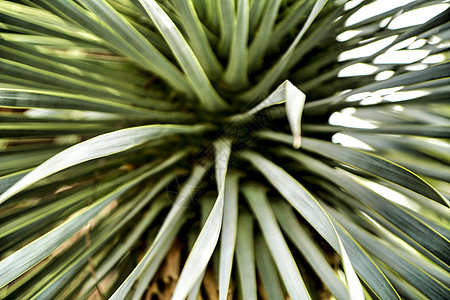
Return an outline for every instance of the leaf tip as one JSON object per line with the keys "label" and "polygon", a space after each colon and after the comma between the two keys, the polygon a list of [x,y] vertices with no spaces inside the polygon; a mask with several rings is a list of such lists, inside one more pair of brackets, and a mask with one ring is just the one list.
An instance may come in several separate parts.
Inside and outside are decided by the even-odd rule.
{"label": "leaf tip", "polygon": [[293,148],[295,149],[299,149],[301,145],[301,136],[299,135],[294,135],[293,138]]}

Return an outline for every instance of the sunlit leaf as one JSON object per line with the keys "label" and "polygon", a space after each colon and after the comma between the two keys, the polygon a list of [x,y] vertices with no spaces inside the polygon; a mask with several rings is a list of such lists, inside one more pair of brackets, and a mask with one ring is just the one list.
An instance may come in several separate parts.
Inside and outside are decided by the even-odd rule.
{"label": "sunlit leaf", "polygon": [[248,184],[243,186],[242,190],[249,204],[257,219],[268,247],[274,260],[287,291],[292,299],[309,299],[311,298],[304,284],[295,262],[282,235],[281,231],[277,224],[275,217],[271,209],[266,195],[265,194],[265,188],[256,184],[252,185]]}
{"label": "sunlit leaf", "polygon": [[219,141],[215,143],[216,155],[216,176],[218,195],[216,202],[191,251],[180,276],[179,281],[172,296],[173,299],[184,299],[192,288],[202,272],[205,268],[217,244],[221,230],[223,217],[225,191],[226,177],[228,165],[228,161],[231,153],[231,145],[226,141]]}
{"label": "sunlit leaf", "polygon": [[62,170],[80,163],[126,150],[138,145],[154,139],[169,135],[183,132],[189,134],[204,130],[204,126],[197,127],[169,125],[151,125],[125,129],[101,135],[71,147],[51,158],[26,175],[0,196],[0,204],[15,194],[43,178]]}

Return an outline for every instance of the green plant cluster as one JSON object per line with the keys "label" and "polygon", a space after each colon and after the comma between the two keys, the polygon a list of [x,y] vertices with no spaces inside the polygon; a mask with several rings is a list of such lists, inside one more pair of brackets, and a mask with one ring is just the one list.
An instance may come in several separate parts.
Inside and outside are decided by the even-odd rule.
{"label": "green plant cluster", "polygon": [[[362,11],[368,11],[388,1],[354,0],[27,0],[0,0],[0,299],[8,299],[336,299],[448,299],[450,292],[450,98],[450,5],[442,0],[412,0],[356,22],[351,20]],[[422,24],[394,26],[402,16],[424,9],[440,10]],[[344,76],[354,66],[376,70],[360,76]],[[389,61],[388,56],[424,55],[406,63],[401,59]],[[349,57],[355,48],[364,52]]]}

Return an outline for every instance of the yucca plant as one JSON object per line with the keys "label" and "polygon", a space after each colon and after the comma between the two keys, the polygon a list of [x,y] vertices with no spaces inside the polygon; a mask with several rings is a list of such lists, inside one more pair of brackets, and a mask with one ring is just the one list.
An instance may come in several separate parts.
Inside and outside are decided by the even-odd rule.
{"label": "yucca plant", "polygon": [[[297,0],[33,0],[1,1],[0,6],[0,135],[0,299],[270,299],[448,299],[450,292],[449,198],[450,192],[449,1]],[[434,11],[427,20],[401,25],[400,20]],[[355,19],[389,3],[392,7],[382,12]],[[366,72],[364,76],[345,76],[355,67]]]}

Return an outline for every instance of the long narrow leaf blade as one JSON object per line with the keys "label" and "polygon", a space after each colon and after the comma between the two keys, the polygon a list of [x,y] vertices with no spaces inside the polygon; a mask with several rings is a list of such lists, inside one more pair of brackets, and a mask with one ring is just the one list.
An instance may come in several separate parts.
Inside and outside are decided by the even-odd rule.
{"label": "long narrow leaf blade", "polygon": [[148,125],[137,127],[124,129],[101,135],[78,144],[67,149],[54,156],[36,168],[25,176],[0,196],[0,203],[1,203],[36,182],[52,174],[83,162],[102,157],[126,150],[151,140],[170,135],[181,133],[188,134],[198,132],[206,129],[202,126],[162,125]]}
{"label": "long narrow leaf blade", "polygon": [[2,287],[25,272],[37,263],[46,257],[85,225],[105,207],[111,202],[121,196],[127,191],[141,182],[150,175],[154,173],[154,169],[150,169],[133,180],[122,185],[90,206],[82,210],[75,216],[65,222],[46,234],[26,246],[15,252],[0,262],[0,287]]}
{"label": "long narrow leaf blade", "polygon": [[238,285],[240,294],[242,299],[257,300],[256,268],[255,263],[254,233],[253,218],[247,211],[239,213],[237,238],[236,247],[236,252],[237,270],[239,283]]}
{"label": "long narrow leaf blade", "polygon": [[231,279],[231,275],[237,232],[238,208],[238,185],[239,175],[234,172],[230,172],[227,177],[225,184],[225,188],[223,220],[220,244],[220,253],[219,276],[219,300],[227,300],[229,287]]}
{"label": "long narrow leaf blade", "polygon": [[185,299],[206,267],[215,248],[218,241],[222,225],[226,177],[228,165],[228,161],[231,153],[231,147],[230,143],[224,140],[220,140],[215,143],[216,153],[216,174],[217,188],[219,194],[213,208],[194,245],[184,266],[171,299]]}
{"label": "long narrow leaf blade", "polygon": [[220,36],[219,53],[221,53],[223,57],[228,51],[232,42],[232,37],[234,37],[233,30],[233,25],[235,21],[234,8],[235,4],[235,0],[218,0],[220,1],[218,5],[219,9],[219,14]]}
{"label": "long narrow leaf blade", "polygon": [[255,251],[256,264],[258,272],[268,300],[276,300],[284,298],[284,294],[283,289],[281,285],[277,270],[266,244],[263,238],[259,236],[256,241],[256,247],[257,251]]}
{"label": "long narrow leaf blade", "polygon": [[[248,41],[249,11],[249,7],[248,0],[240,0],[238,3],[238,14],[236,23],[233,28],[233,37],[230,50],[228,65],[223,76],[224,82],[233,89],[238,89],[248,85],[248,74],[247,69],[248,53],[248,49],[247,45]],[[230,2],[229,0],[224,2]]]}
{"label": "long narrow leaf blade", "polygon": [[[253,166],[261,172],[290,204],[308,221],[346,261],[348,257],[345,248],[345,243],[342,248],[342,243],[328,215],[316,199],[299,183],[281,168],[258,154],[246,150],[242,155],[246,160],[250,161]],[[380,274],[377,288],[377,292],[387,295],[394,299],[398,298],[397,294],[390,284],[382,274]],[[351,296],[357,299],[362,299],[361,292],[362,288],[354,273],[353,269],[349,267],[346,270],[348,280],[348,284],[356,284],[350,290],[351,292],[355,291],[356,294]]]}
{"label": "long narrow leaf blade", "polygon": [[287,203],[277,202],[273,204],[275,214],[281,227],[287,235],[293,242],[322,280],[327,286],[335,297],[340,300],[348,299],[348,293],[347,289],[337,276],[316,244],[303,228],[301,227],[294,214],[294,213]]}
{"label": "long narrow leaf blade", "polygon": [[[379,258],[403,278],[414,285],[421,292],[433,299],[445,298],[450,293],[450,288],[446,287],[444,282],[440,282],[432,277],[423,270],[404,258],[401,254],[392,247],[387,247],[381,240],[374,237],[369,233],[349,222],[346,218],[335,212],[333,215],[355,239],[369,251]],[[450,278],[447,276],[447,285],[450,281]]]}
{"label": "long narrow leaf blade", "polygon": [[266,195],[265,188],[260,185],[248,183],[242,187],[242,191],[253,212],[255,215],[264,236],[265,240],[282,278],[287,291],[292,299],[311,299],[293,257],[277,223],[276,219],[271,209]]}
{"label": "long narrow leaf blade", "polygon": [[138,278],[149,268],[156,265],[159,265],[161,253],[166,252],[168,249],[167,245],[173,240],[180,229],[186,218],[183,214],[191,198],[206,172],[207,168],[200,166],[195,166],[190,177],[183,186],[175,201],[175,202],[165,219],[154,240],[150,248],[139,263],[122,283],[110,298],[112,300],[121,300],[125,298]]}
{"label": "long narrow leaf blade", "polygon": [[[180,71],[163,55],[138,32],[126,19],[121,16],[107,3],[103,0],[83,0],[83,4],[88,7],[104,21],[104,23],[97,21],[86,13],[79,5],[70,1],[58,0],[48,3],[53,7],[66,16],[87,29],[110,43],[123,54],[130,57],[145,69],[149,70],[168,81],[174,88],[187,94],[191,93],[192,89],[190,88],[186,79]],[[108,26],[104,26],[105,22]]]}
{"label": "long narrow leaf blade", "polygon": [[139,0],[162,34],[168,43],[181,66],[190,80],[193,88],[196,94],[202,102],[205,108],[211,110],[225,108],[226,104],[219,96],[211,84],[192,50],[189,46],[186,41],[173,22],[158,4],[153,0]]}
{"label": "long narrow leaf blade", "polygon": [[[240,99],[246,101],[250,101],[255,98],[264,93],[274,85],[283,71],[285,71],[287,65],[294,52],[295,48],[298,44],[314,20],[320,12],[327,1],[328,0],[316,0],[316,2],[304,25],[288,49],[278,61],[275,65],[274,65],[265,73],[263,78],[255,85],[250,89],[241,95],[240,94]],[[251,52],[252,48],[250,48],[250,57],[253,56]],[[251,46],[255,45],[253,42]]]}
{"label": "long narrow leaf blade", "polygon": [[[443,196],[430,185],[421,178],[410,171],[386,159],[370,153],[345,147],[316,139],[304,137],[302,148],[307,150],[341,162],[356,168],[361,169],[378,176],[386,179],[439,202],[446,202]],[[288,143],[289,136],[285,134],[268,132],[261,132],[260,136],[271,139]]]}
{"label": "long narrow leaf blade", "polygon": [[189,38],[191,47],[199,60],[208,77],[214,79],[218,77],[222,71],[222,67],[213,51],[197,15],[193,4],[191,0],[176,0],[175,3],[181,18],[183,26],[186,30],[187,35]]}
{"label": "long narrow leaf blade", "polygon": [[323,163],[304,154],[283,149],[281,153],[305,165],[314,172],[319,174],[345,190],[350,194],[355,196],[358,200],[365,204],[365,209],[367,214],[371,214],[371,216],[412,246],[417,250],[444,268],[448,269],[449,256],[445,254],[450,251],[450,244],[447,238],[410,213],[399,205],[388,200],[362,184],[354,178],[337,171]]}

